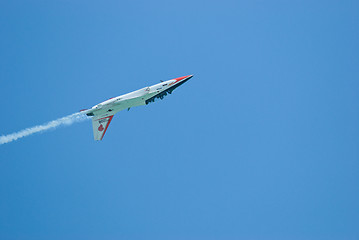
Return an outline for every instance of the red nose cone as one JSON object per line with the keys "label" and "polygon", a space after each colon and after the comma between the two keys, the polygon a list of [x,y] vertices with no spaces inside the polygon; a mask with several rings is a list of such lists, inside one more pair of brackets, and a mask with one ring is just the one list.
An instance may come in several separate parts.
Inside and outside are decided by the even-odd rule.
{"label": "red nose cone", "polygon": [[178,82],[182,80],[191,78],[193,75],[186,75],[188,76],[178,77],[180,78],[175,78],[176,82]]}

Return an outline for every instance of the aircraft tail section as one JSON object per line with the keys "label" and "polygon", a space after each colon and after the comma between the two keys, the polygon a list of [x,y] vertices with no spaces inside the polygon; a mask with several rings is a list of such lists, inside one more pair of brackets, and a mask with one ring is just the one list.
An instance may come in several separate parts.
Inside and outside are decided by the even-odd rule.
{"label": "aircraft tail section", "polygon": [[93,128],[94,140],[102,140],[109,125],[114,115],[110,115],[112,116],[100,117],[102,116],[97,117],[93,117],[92,122]]}

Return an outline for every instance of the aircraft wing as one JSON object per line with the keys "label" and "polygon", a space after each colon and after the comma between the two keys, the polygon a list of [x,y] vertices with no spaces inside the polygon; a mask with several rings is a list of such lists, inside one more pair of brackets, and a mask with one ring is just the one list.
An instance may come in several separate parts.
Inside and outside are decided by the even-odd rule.
{"label": "aircraft wing", "polygon": [[94,138],[96,140],[102,140],[109,125],[114,115],[110,115],[112,116],[100,117],[102,116],[93,117],[92,121]]}

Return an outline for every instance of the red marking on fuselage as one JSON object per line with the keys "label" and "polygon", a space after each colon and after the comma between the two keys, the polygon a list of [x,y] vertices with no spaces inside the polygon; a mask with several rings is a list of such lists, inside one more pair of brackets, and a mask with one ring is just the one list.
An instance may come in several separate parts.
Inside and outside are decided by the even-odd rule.
{"label": "red marking on fuselage", "polygon": [[187,78],[191,76],[192,75],[190,75],[181,77],[173,79],[177,81],[174,83],[176,83]]}

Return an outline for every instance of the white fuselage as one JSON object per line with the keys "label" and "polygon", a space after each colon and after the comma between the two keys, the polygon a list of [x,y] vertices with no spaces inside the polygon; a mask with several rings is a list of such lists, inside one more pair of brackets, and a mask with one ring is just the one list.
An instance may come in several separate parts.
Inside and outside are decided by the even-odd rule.
{"label": "white fuselage", "polygon": [[147,101],[157,95],[164,93],[166,96],[166,91],[169,91],[169,89],[175,89],[176,85],[180,85],[182,81],[185,81],[192,77],[191,75],[181,80],[174,79],[162,82],[149,87],[146,87],[123,95],[109,99],[94,106],[89,110],[85,111],[94,117],[99,116],[104,117],[113,115],[118,112],[122,110],[127,109],[138,106],[145,105]]}
{"label": "white fuselage", "polygon": [[98,141],[103,139],[105,133],[114,115],[118,112],[125,109],[129,109],[137,106],[146,105],[154,101],[158,98],[163,99],[167,94],[171,94],[173,90],[180,86],[191,78],[193,77],[191,75],[176,78],[147,87],[107,100],[98,104],[87,110],[81,110],[81,112],[87,115],[92,117],[92,125],[94,137],[94,140]]}

